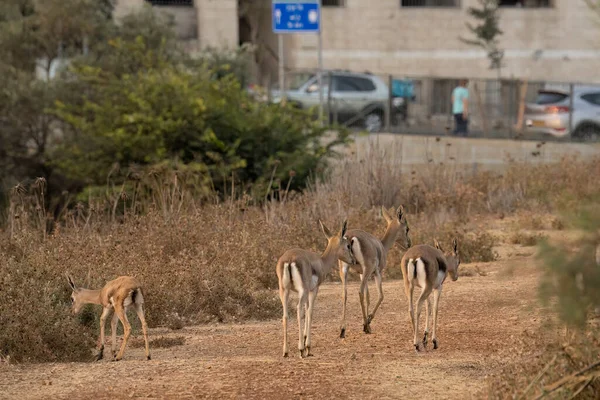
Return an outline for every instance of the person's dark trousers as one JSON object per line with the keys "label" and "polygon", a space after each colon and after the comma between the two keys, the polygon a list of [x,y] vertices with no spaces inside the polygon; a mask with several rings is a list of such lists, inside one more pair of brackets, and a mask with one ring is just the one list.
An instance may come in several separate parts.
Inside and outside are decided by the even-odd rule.
{"label": "person's dark trousers", "polygon": [[464,118],[462,113],[458,113],[460,114],[454,114],[455,123],[455,127],[454,134],[458,136],[467,136],[468,130],[467,126],[468,124],[468,120]]}

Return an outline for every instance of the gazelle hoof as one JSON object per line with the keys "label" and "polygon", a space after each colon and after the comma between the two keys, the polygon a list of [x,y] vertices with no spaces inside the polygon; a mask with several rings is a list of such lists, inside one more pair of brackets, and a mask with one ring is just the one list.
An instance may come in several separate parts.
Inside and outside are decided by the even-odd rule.
{"label": "gazelle hoof", "polygon": [[418,354],[420,351],[419,344],[414,344],[415,350]]}
{"label": "gazelle hoof", "polygon": [[438,349],[438,343],[436,339],[433,339],[433,347],[434,351],[436,349]]}
{"label": "gazelle hoof", "polygon": [[301,359],[305,358],[304,357],[304,349],[300,349],[299,351],[300,355],[299,353]]}
{"label": "gazelle hoof", "polygon": [[342,328],[340,334],[340,338],[343,338],[341,339],[345,338],[345,333],[346,329],[344,328]]}
{"label": "gazelle hoof", "polygon": [[369,315],[367,319],[367,323],[369,326],[372,321],[374,317],[373,315]]}
{"label": "gazelle hoof", "polygon": [[98,352],[95,357],[94,360],[95,361],[99,361],[103,359],[103,354],[102,352]]}
{"label": "gazelle hoof", "polygon": [[148,362],[150,359],[151,361],[151,357],[149,354],[147,357]]}
{"label": "gazelle hoof", "polygon": [[289,356],[288,353],[289,352],[284,352],[283,355],[284,358],[287,358]]}
{"label": "gazelle hoof", "polygon": [[363,329],[364,333],[369,334],[371,333],[371,329],[369,324],[365,324],[363,327]]}

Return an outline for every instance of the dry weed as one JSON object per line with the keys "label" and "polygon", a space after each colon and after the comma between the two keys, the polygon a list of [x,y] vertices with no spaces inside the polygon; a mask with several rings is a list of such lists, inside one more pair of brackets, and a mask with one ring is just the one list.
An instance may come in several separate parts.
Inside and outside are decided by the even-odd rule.
{"label": "dry weed", "polygon": [[[315,184],[304,193],[282,197],[284,201],[255,206],[245,195],[238,201],[207,203],[207,194],[200,201],[182,187],[174,187],[174,180],[156,184],[155,192],[143,200],[139,191],[103,199],[92,199],[62,214],[52,230],[44,229],[46,217],[37,206],[43,187],[14,191],[6,232],[0,232],[0,356],[18,361],[87,360],[97,336],[99,308],[90,306],[78,318],[69,315],[69,290],[63,274],[68,271],[84,286],[94,288],[119,275],[134,275],[144,284],[149,325],[179,328],[190,323],[279,317],[281,305],[275,290],[277,283],[274,270],[277,257],[290,247],[300,247],[320,252],[326,246],[316,220],[321,219],[332,229],[344,218],[349,218],[350,228],[360,228],[381,236],[385,226],[378,209],[403,204],[407,209],[413,243],[433,243],[434,237],[447,247],[454,236],[458,238],[464,263],[494,260],[496,238],[483,231],[470,228],[469,216],[512,211],[519,209],[566,206],[598,194],[596,178],[600,172],[600,160],[589,163],[567,160],[552,166],[512,166],[502,175],[488,173],[466,174],[455,168],[433,166],[402,175],[381,158],[373,158],[362,167],[349,160],[343,168],[333,171],[327,181]],[[388,258],[386,277],[399,277],[399,262],[404,250],[395,245]],[[167,198],[161,195],[160,190],[178,195]]]}

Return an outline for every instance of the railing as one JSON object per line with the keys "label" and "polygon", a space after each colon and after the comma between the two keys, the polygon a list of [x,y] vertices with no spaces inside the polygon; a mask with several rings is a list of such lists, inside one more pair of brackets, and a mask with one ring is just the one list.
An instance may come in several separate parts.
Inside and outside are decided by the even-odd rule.
{"label": "railing", "polygon": [[148,3],[149,3],[154,6],[184,6],[189,7],[194,6],[194,0],[144,0]]}
{"label": "railing", "polygon": [[[559,140],[600,140],[600,85],[513,80],[509,79],[470,79],[467,85],[468,95],[468,137]],[[452,94],[459,82],[458,78],[402,77],[380,74],[356,74],[345,71],[329,71],[324,78],[324,113],[328,124],[338,124],[362,130],[435,135],[453,135],[456,129],[455,117],[453,113]],[[307,82],[315,75],[314,71],[293,71],[286,74],[286,99],[303,108],[319,107],[318,87],[314,85],[308,90]],[[376,91],[368,91],[369,85],[363,86],[357,82],[355,92],[345,88],[340,90],[335,77],[341,74],[360,77],[373,80],[380,89]],[[276,89],[268,93],[280,93]]]}

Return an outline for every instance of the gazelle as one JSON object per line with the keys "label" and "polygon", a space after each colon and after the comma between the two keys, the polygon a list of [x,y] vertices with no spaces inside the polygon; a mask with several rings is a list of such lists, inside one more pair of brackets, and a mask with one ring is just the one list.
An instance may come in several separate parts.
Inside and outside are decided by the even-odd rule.
{"label": "gazelle", "polygon": [[[93,290],[76,287],[72,278],[67,274],[68,282],[72,289],[71,302],[72,300],[72,313],[76,315],[84,304],[99,304],[103,306],[103,311],[100,318],[100,336],[96,361],[103,359],[103,354],[105,339],[105,321],[113,308],[114,312],[111,322],[112,346],[112,354],[115,361],[121,360],[123,356],[127,342],[131,332],[131,328],[126,313],[129,308],[134,307],[137,314],[141,322],[145,343],[145,347],[146,359],[151,360],[150,356],[146,322],[143,309],[144,299],[141,285],[136,278],[128,276],[121,276],[109,282],[101,289]],[[116,354],[116,341],[117,319],[120,320],[124,328],[124,334],[122,343],[118,354]]]}
{"label": "gazelle", "polygon": [[[350,241],[352,252],[356,260],[355,264],[349,264],[343,261],[339,260],[339,271],[343,289],[343,303],[342,320],[340,330],[340,338],[345,338],[346,324],[347,282],[348,269],[351,268],[360,274],[361,283],[359,295],[363,320],[363,329],[364,333],[371,333],[370,324],[384,298],[382,288],[382,273],[386,265],[387,254],[398,238],[407,249],[411,246],[408,223],[404,214],[404,209],[401,204],[395,212],[389,213],[383,206],[381,210],[387,224],[387,228],[381,240],[373,235],[362,230],[349,230],[346,235]],[[377,285],[378,295],[378,300],[372,312],[369,315],[369,300],[368,281],[373,274]]]}
{"label": "gazelle", "polygon": [[[349,242],[345,235],[348,223],[344,221],[341,228],[336,234],[332,234],[319,219],[320,226],[328,242],[327,246],[322,255],[302,249],[289,249],[279,258],[276,268],[279,286],[279,292],[283,308],[283,358],[288,356],[287,324],[288,320],[288,303],[290,290],[297,292],[299,297],[297,308],[299,335],[298,347],[301,359],[310,355],[311,339],[311,325],[314,306],[319,287],[333,267],[338,259],[351,263],[356,262],[351,251]],[[305,316],[306,311],[304,334],[302,328],[302,320]]]}
{"label": "gazelle", "polygon": [[[435,239],[435,247],[427,245],[419,245],[412,247],[406,252],[401,261],[401,266],[406,294],[408,301],[409,312],[414,334],[413,342],[416,352],[420,351],[417,337],[418,335],[419,320],[423,302],[427,301],[425,329],[423,340],[423,347],[426,348],[429,331],[431,304],[429,297],[433,290],[434,295],[433,304],[433,327],[432,338],[434,349],[438,349],[437,332],[437,320],[439,301],[443,284],[448,274],[454,282],[458,279],[458,269],[460,262],[457,239],[454,239],[452,252],[444,253],[439,243]],[[413,308],[413,292],[415,286],[419,286],[422,290],[417,302],[416,317]]]}

